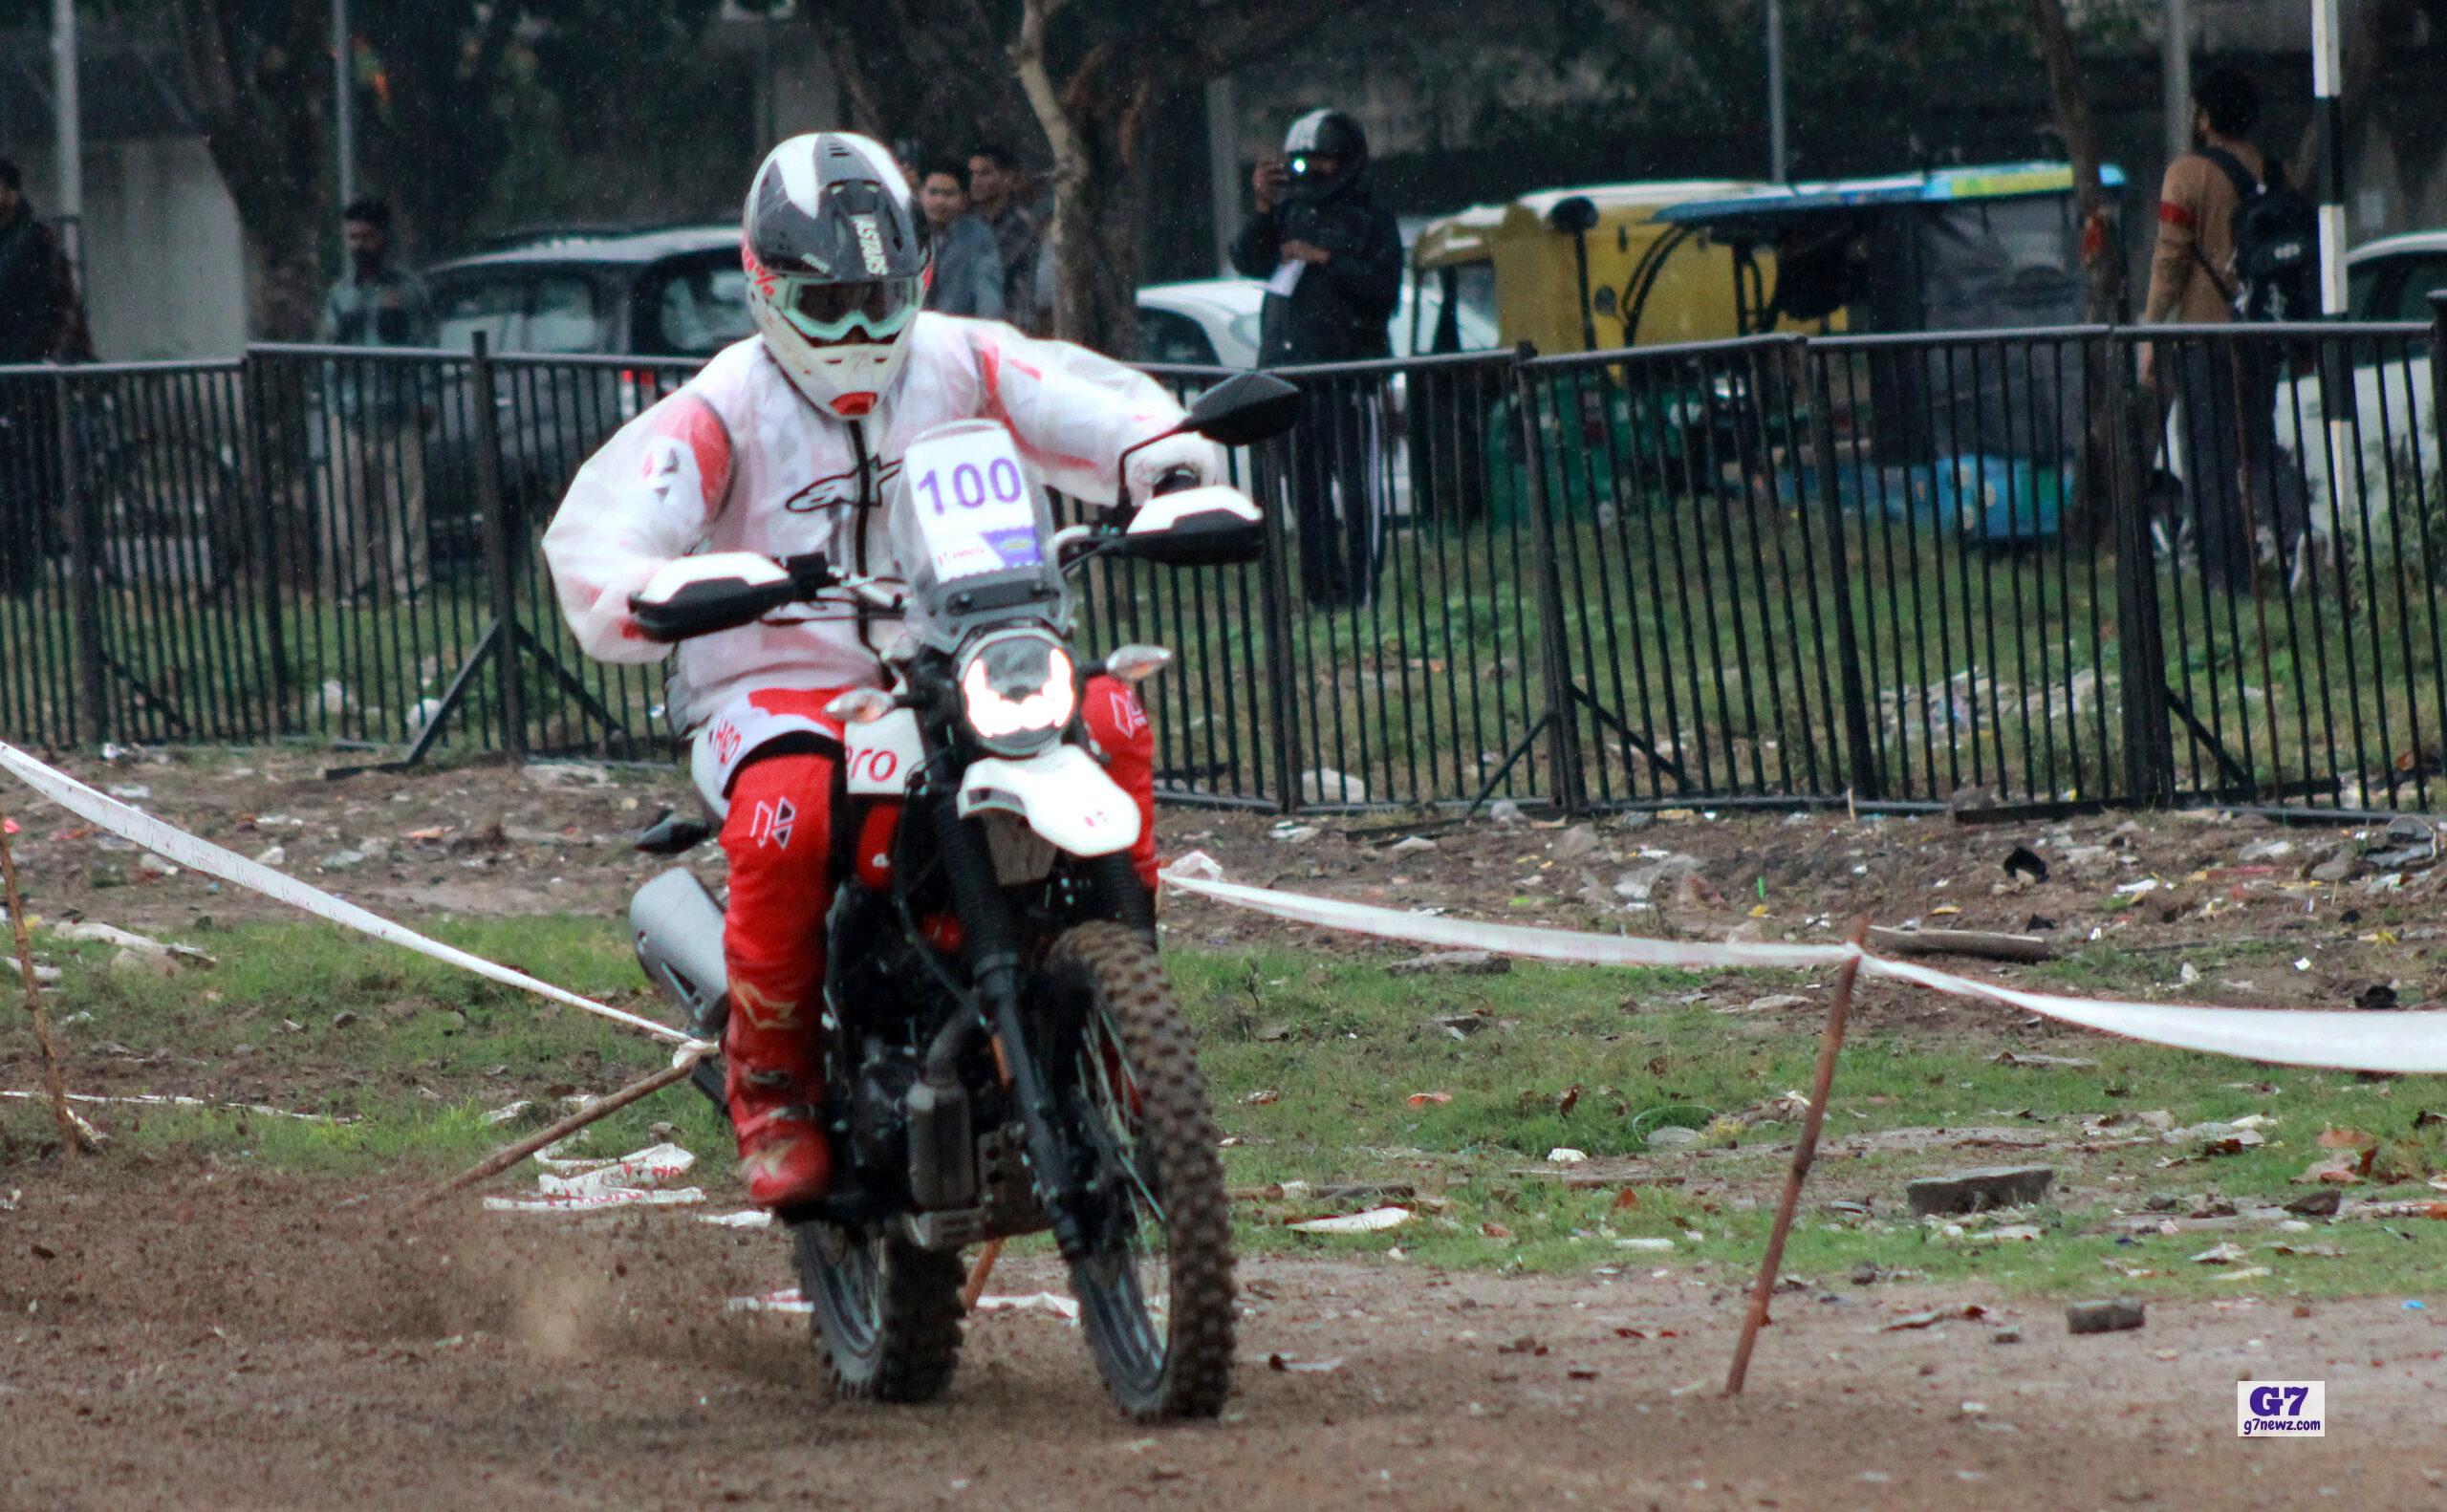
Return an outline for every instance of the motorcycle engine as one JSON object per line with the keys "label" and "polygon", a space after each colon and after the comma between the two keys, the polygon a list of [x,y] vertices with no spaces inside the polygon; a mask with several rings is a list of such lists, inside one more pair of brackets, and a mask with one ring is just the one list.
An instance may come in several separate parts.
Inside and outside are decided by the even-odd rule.
{"label": "motorcycle engine", "polygon": [[860,1069],[850,1116],[850,1134],[857,1164],[865,1170],[897,1173],[906,1169],[908,1130],[905,1111],[908,1092],[919,1077],[919,1062],[915,1054],[896,1050],[879,1052]]}

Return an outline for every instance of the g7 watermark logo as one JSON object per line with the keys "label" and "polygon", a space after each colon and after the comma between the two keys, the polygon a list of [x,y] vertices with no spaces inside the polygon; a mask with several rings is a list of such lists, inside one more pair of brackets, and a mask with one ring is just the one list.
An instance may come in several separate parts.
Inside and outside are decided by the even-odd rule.
{"label": "g7 watermark logo", "polygon": [[2243,1381],[2237,1383],[2237,1420],[2239,1437],[2325,1437],[2325,1383],[2321,1381]]}

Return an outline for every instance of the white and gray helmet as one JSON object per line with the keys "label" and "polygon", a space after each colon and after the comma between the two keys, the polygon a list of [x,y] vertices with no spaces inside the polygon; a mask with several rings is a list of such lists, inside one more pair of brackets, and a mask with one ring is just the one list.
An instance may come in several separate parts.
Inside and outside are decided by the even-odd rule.
{"label": "white and gray helmet", "polygon": [[890,387],[906,357],[905,335],[922,303],[931,267],[931,240],[903,176],[883,145],[856,134],[830,132],[792,137],[769,152],[752,183],[744,210],[742,256],[749,311],[771,356],[811,403],[844,418],[862,417]]}

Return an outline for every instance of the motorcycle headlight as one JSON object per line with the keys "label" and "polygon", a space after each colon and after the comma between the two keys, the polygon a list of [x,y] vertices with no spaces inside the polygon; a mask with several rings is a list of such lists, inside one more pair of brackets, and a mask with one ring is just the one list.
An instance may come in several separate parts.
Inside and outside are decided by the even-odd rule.
{"label": "motorcycle headlight", "polygon": [[1014,630],[985,636],[964,653],[956,674],[965,724],[983,747],[1000,756],[1030,755],[1054,742],[1068,726],[1076,709],[1077,694],[1074,665],[1067,649],[1057,637],[1037,630]]}

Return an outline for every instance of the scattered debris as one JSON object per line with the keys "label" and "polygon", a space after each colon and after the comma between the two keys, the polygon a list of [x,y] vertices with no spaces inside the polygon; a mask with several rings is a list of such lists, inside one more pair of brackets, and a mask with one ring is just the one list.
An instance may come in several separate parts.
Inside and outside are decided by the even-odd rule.
{"label": "scattered debris", "polygon": [[1353,1235],[1382,1231],[1409,1222],[1415,1216],[1411,1209],[1396,1206],[1384,1206],[1356,1213],[1317,1219],[1290,1223],[1287,1226],[1294,1232],[1330,1235]]}
{"label": "scattered debris", "polygon": [[1434,1104],[1438,1105],[1448,1104],[1452,1101],[1452,1093],[1441,1091],[1422,1091],[1410,1094],[1405,1100],[1408,1106],[1416,1108]]}
{"label": "scattered debris", "polygon": [[1960,1319],[1978,1320],[1988,1316],[1987,1309],[1981,1305],[1973,1303],[1960,1306],[1916,1312],[1892,1321],[1883,1326],[1880,1331],[1899,1331],[1924,1329],[1938,1323]]}
{"label": "scattered debris", "polygon": [[1675,1251],[1677,1244],[1671,1237],[1633,1237],[1616,1239],[1613,1242],[1615,1248],[1636,1252],[1664,1253]]}
{"label": "scattered debris", "polygon": [[2046,861],[2028,847],[2018,845],[2003,858],[2003,869],[2009,875],[2026,876],[2035,883],[2044,883],[2048,879],[2049,870]]}
{"label": "scattered debris", "polygon": [[1483,976],[1508,974],[1512,967],[1511,958],[1482,950],[1436,951],[1390,963],[1384,969],[1387,975],[1397,977],[1441,975]]}
{"label": "scattered debris", "polygon": [[1900,955],[1951,954],[2003,961],[2036,962],[2053,959],[2054,946],[2034,935],[1954,929],[1899,929],[1876,925],[1868,932],[1871,945]]}
{"label": "scattered debris", "polygon": [[1907,1185],[1907,1200],[1912,1213],[1920,1217],[1970,1213],[2037,1201],[2045,1195],[2057,1174],[2053,1167],[2034,1166],[1978,1168],[1945,1176],[1916,1179]]}
{"label": "scattered debris", "polygon": [[2430,823],[2416,816],[2405,815],[2392,820],[2372,843],[2372,847],[2363,858],[2371,868],[2381,871],[2403,871],[2426,868],[2436,863],[2438,855],[2437,834]]}
{"label": "scattered debris", "polygon": [[1439,850],[1438,844],[1434,839],[1419,835],[1411,835],[1388,847],[1388,854],[1399,856]]}
{"label": "scattered debris", "polygon": [[1796,994],[1775,994],[1755,999],[1740,1011],[1758,1012],[1773,1012],[1811,1006],[1811,999]]}
{"label": "scattered debris", "polygon": [[2067,1307],[2067,1320],[2069,1332],[2076,1335],[2140,1329],[2146,1324],[2146,1305],[2142,1300],[2128,1298],[2077,1303]]}
{"label": "scattered debris", "polygon": [[1557,1147],[1550,1150],[1546,1158],[1550,1164],[1569,1165],[1584,1163],[1589,1157],[1585,1152],[1568,1147]]}
{"label": "scattered debris", "polygon": [[1489,1026],[1494,1022],[1490,1015],[1481,1010],[1441,1015],[1425,1021],[1421,1026],[1428,1031],[1446,1035],[1457,1040],[1464,1039]]}
{"label": "scattered debris", "polygon": [[1307,1361],[1292,1360],[1278,1352],[1269,1354],[1267,1363],[1270,1371],[1292,1372],[1327,1372],[1341,1370],[1344,1358],[1337,1356]]}
{"label": "scattered debris", "polygon": [[978,1298],[972,1310],[979,1313],[993,1312],[1037,1313],[1057,1317],[1073,1324],[1079,1321],[1079,1305],[1074,1299],[1044,1291],[1023,1295],[983,1295]]}
{"label": "scattered debris", "polygon": [[2401,1006],[2396,989],[2393,983],[2377,983],[2366,987],[2354,1000],[2354,1008],[2365,1011],[2393,1011]]}
{"label": "scattered debris", "polygon": [[2337,1215],[2342,1204],[2343,1195],[2336,1185],[2327,1184],[2317,1190],[2293,1199],[2284,1204],[2285,1210],[2306,1218],[2331,1218]]}
{"label": "scattered debris", "polygon": [[2238,1245],[2231,1242],[2222,1242],[2189,1258],[2193,1264],[2220,1265],[2231,1264],[2246,1259],[2246,1252]]}
{"label": "scattered debris", "polygon": [[1990,1059],[1994,1065],[2063,1069],[2095,1069],[2099,1063],[2091,1058],[2020,1052],[2005,1049]]}

